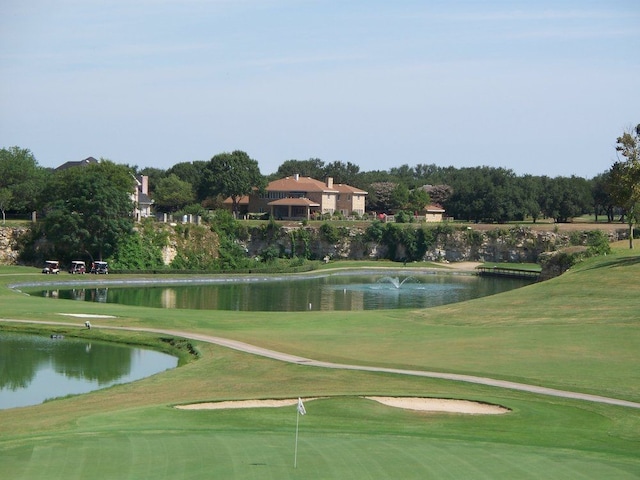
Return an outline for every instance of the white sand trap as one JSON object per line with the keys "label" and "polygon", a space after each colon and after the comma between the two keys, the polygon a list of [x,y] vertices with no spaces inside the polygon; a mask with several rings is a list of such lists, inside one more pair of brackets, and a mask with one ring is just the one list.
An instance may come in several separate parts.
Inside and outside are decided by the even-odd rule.
{"label": "white sand trap", "polygon": [[117,317],[109,315],[89,314],[82,314],[62,313],[58,313],[58,315],[68,316],[72,317],[83,318],[117,318]]}
{"label": "white sand trap", "polygon": [[422,398],[416,397],[412,398],[406,397],[365,397],[365,398],[376,401],[385,405],[404,409],[421,411],[472,414],[503,414],[511,411],[505,407],[464,400],[441,399],[431,398]]}
{"label": "white sand trap", "polygon": [[[275,408],[279,407],[292,406],[298,404],[298,399],[286,399],[282,400],[254,400],[232,401],[212,402],[182,405],[175,406],[175,408],[187,410],[198,410],[202,409],[206,410],[221,409],[257,408]],[[313,400],[312,398],[308,398],[303,401],[308,401]]]}
{"label": "white sand trap", "polygon": [[[509,409],[499,406],[464,400],[455,400],[428,398],[390,397],[363,397],[393,407],[421,411],[472,414],[503,414],[509,412]],[[298,399],[284,399],[282,400],[252,400],[211,402],[181,405],[176,405],[176,409],[191,410],[237,409],[242,408],[273,408],[297,405]],[[304,403],[317,398],[305,398]]]}

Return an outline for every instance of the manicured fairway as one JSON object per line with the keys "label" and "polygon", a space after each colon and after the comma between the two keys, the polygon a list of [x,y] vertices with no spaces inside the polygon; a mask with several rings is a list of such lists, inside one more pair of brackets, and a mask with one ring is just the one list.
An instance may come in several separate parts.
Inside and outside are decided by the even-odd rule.
{"label": "manicured fairway", "polygon": [[[4,479],[174,479],[227,478],[384,479],[388,478],[445,479],[613,479],[640,478],[640,410],[544,396],[472,384],[371,372],[341,371],[285,363],[194,341],[201,357],[177,369],[130,384],[25,408],[0,411],[0,470]],[[437,370],[485,376],[640,401],[640,320],[640,256],[622,249],[614,255],[588,262],[557,279],[506,294],[418,312],[371,312],[364,314],[273,314],[226,312],[172,311],[30,298],[0,287],[0,310],[4,318],[75,322],[72,317],[62,317],[57,313],[113,314],[115,319],[95,321],[116,325],[173,329],[226,337],[320,360],[409,369]],[[485,416],[406,411],[362,399],[364,395],[415,396],[470,399],[510,407],[509,414]],[[300,418],[297,469],[293,469],[296,407],[200,411],[176,410],[174,404],[235,399],[291,398],[326,397],[305,402],[308,414]],[[165,346],[152,334],[81,329],[82,319],[76,319],[77,327],[54,327],[65,334]],[[33,276],[28,269],[0,270],[0,282],[11,283]]]}

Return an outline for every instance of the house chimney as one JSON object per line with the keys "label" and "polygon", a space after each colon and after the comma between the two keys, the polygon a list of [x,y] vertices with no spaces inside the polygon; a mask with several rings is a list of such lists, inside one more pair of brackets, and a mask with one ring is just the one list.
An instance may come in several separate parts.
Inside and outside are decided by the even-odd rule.
{"label": "house chimney", "polygon": [[332,187],[333,189],[333,177],[327,177],[327,182],[326,180],[327,186],[327,188],[331,189]]}
{"label": "house chimney", "polygon": [[299,180],[299,175],[297,172],[294,176],[294,180],[297,181]]}

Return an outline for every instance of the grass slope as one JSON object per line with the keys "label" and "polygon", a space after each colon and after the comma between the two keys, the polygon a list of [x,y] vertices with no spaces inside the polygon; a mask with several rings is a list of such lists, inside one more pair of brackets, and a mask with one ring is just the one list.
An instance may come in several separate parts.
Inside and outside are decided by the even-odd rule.
{"label": "grass slope", "polygon": [[[199,343],[200,359],[144,380],[83,395],[54,400],[38,406],[0,411],[0,464],[6,478],[154,478],[424,478],[640,478],[640,410],[594,404],[455,382],[372,373],[330,370],[288,364]],[[640,399],[640,378],[637,367],[640,330],[637,322],[640,257],[623,249],[607,257],[588,261],[559,278],[508,293],[464,303],[420,311],[273,314],[267,313],[176,311],[31,298],[0,288],[0,307],[3,317],[72,322],[78,326],[47,328],[72,334],[151,344],[158,342],[153,335],[82,329],[83,320],[57,316],[57,312],[117,315],[115,320],[95,320],[94,324],[153,326],[214,334],[318,359],[343,362],[478,374],[635,400]],[[360,398],[362,394],[464,398],[506,405],[513,412],[498,416],[472,416],[402,411]],[[308,415],[301,417],[297,470],[293,466],[296,408],[213,411],[182,411],[171,408],[173,404],[199,401],[252,398],[291,398],[299,397],[332,397],[306,402]],[[0,282],[13,283],[27,279],[40,280],[27,269],[0,270]]]}

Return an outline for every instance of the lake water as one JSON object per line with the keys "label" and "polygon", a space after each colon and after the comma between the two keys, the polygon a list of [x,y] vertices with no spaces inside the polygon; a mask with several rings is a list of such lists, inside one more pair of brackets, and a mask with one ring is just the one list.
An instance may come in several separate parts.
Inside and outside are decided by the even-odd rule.
{"label": "lake water", "polygon": [[[499,293],[528,285],[532,281],[478,276],[463,274],[441,274],[418,272],[408,275],[406,271],[369,271],[360,273],[322,274],[300,277],[188,277],[163,284],[134,280],[114,282],[102,280],[92,286],[75,282],[71,285],[21,286],[22,292],[55,299],[121,304],[161,308],[255,311],[303,311],[307,310],[338,311],[413,308],[425,308],[468,300]],[[86,392],[143,378],[178,365],[175,357],[153,351],[107,343],[73,339],[54,339],[29,335],[0,333],[0,409],[39,404],[47,399]]]}
{"label": "lake water", "polygon": [[53,298],[164,308],[253,311],[302,311],[306,310],[339,311],[411,308],[425,308],[468,300],[507,291],[530,284],[532,280],[510,279],[461,274],[405,273],[378,272],[363,274],[320,274],[315,276],[274,278],[270,277],[231,277],[224,279],[205,279],[191,278],[164,284],[145,283],[109,284],[88,287],[83,285],[28,288],[21,288],[25,293]]}
{"label": "lake water", "polygon": [[0,409],[40,404],[48,399],[74,394],[80,394],[103,388],[144,378],[177,366],[178,361],[176,357],[151,350],[131,347],[105,342],[98,342],[69,338],[57,339],[41,336],[0,332]]}

